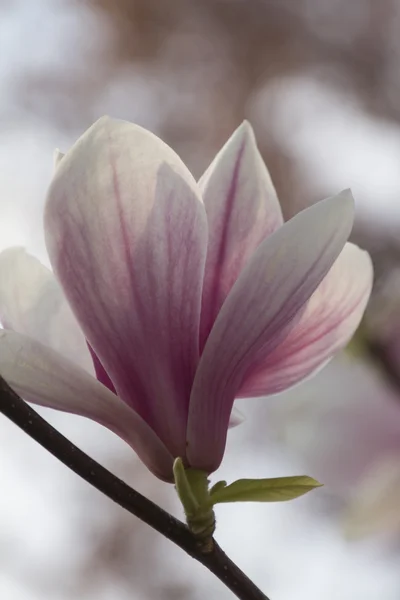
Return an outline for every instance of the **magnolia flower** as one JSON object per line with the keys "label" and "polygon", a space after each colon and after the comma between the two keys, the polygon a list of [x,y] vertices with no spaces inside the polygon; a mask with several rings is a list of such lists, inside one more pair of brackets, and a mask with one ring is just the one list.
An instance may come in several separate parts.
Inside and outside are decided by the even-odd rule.
{"label": "magnolia flower", "polygon": [[293,400],[294,391],[283,395],[280,402],[271,406],[266,415],[270,432],[278,437],[295,455],[305,468],[323,479],[328,494],[329,512],[332,517],[336,517],[344,533],[351,537],[361,537],[377,535],[400,538],[400,405],[397,391],[388,385],[381,373],[372,363],[353,356],[342,355],[330,363],[327,369],[298,390],[295,404]]}
{"label": "magnolia flower", "polygon": [[129,443],[149,469],[160,478],[171,482],[173,459],[180,456],[185,465],[210,473],[218,468],[223,456],[234,398],[274,394],[297,383],[315,371],[349,340],[360,321],[371,290],[372,270],[369,255],[347,241],[353,222],[353,200],[348,190],[308,208],[284,224],[278,199],[248,123],[239,127],[197,183],[174,151],[151,133],[133,124],[103,118],[93,125],[63,157],[58,157],[55,175],[49,190],[44,217],[46,243],[54,274],[20,249],[6,250],[0,258],[0,319],[5,330],[0,331],[0,373],[18,393],[30,402],[85,416],[105,425]]}
{"label": "magnolia flower", "polygon": [[353,356],[349,353],[339,356],[322,372],[299,388],[281,395],[278,401],[265,408],[263,418],[268,421],[267,435],[276,436],[306,469],[323,480],[330,497],[336,499],[335,507],[340,510],[349,503],[351,497],[355,495],[375,463],[384,463],[387,456],[398,454],[400,471],[400,405],[396,391],[390,387],[377,369],[362,357]]}

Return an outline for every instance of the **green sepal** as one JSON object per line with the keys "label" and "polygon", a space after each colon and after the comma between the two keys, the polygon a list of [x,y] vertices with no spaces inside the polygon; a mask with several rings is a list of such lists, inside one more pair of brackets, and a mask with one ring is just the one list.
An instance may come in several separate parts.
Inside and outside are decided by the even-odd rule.
{"label": "green sepal", "polygon": [[173,466],[173,471],[175,482],[175,486],[180,500],[183,506],[186,516],[189,517],[196,514],[199,510],[200,506],[194,494],[191,486],[187,477],[185,469],[181,458],[177,457],[175,460]]}
{"label": "green sepal", "polygon": [[213,505],[218,503],[239,502],[274,502],[287,501],[299,497],[316,488],[323,485],[311,477],[305,476],[294,476],[288,477],[261,479],[240,479],[227,486],[219,485],[225,482],[219,482],[210,490],[210,499]]}
{"label": "green sepal", "polygon": [[209,495],[208,488],[209,483],[207,473],[203,471],[191,468],[185,469],[183,462],[181,458],[176,458],[173,465],[173,471],[176,489],[184,509],[187,524],[191,532],[193,533],[202,552],[207,553],[212,551],[213,547],[213,542],[212,538],[215,528],[215,517]]}
{"label": "green sepal", "polygon": [[209,493],[211,495],[215,493],[219,490],[222,489],[227,486],[227,482],[222,480],[215,483],[211,488]]}

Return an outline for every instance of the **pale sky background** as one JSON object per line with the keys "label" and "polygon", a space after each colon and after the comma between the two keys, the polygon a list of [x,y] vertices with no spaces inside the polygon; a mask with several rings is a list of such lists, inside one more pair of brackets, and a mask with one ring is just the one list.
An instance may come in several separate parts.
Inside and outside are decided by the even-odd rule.
{"label": "pale sky background", "polygon": [[[75,11],[73,4],[59,0],[42,0],[30,4],[22,1],[0,3],[0,249],[13,245],[23,245],[46,262],[41,219],[44,197],[52,172],[52,155],[55,147],[65,150],[82,131],[65,132],[34,118],[17,106],[14,92],[15,76],[24,69],[81,69],[82,77],[94,62],[96,50],[93,34],[90,47],[84,44],[86,30],[102,30],[99,46],[107,42],[107,30],[89,11]],[[349,543],[345,540],[336,520],[313,511],[313,501],[305,498],[292,503],[269,505],[227,505],[218,510],[217,539],[230,556],[275,600],[398,600],[400,593],[399,555],[382,540]],[[351,96],[343,98],[306,72],[303,77],[287,78],[271,90],[265,89],[248,109],[255,127],[263,130],[263,110],[273,110],[276,114],[274,135],[290,140],[286,150],[298,159],[303,168],[336,190],[351,187],[356,197],[360,215],[365,211],[379,219],[400,221],[400,128],[365,115]],[[79,561],[80,549],[75,514],[83,508],[77,497],[88,493],[93,512],[97,504],[107,506],[95,491],[88,491],[86,485],[5,419],[0,417],[0,467],[1,479],[0,510],[0,597],[9,600],[29,600],[57,598],[71,600],[75,596],[57,595],[57,580],[69,564]],[[220,478],[235,479],[241,477],[299,474],[304,465],[266,440],[259,451],[248,447],[252,423],[257,423],[257,403],[248,402],[243,407],[249,418],[242,427],[232,432]],[[138,75],[119,72],[93,110],[94,118],[106,112],[121,117],[129,95],[130,113],[156,130],[158,122],[151,117],[160,100]],[[83,449],[104,464],[112,466],[116,457],[129,457],[130,450],[119,440],[99,426],[75,417],[43,411],[47,417]],[[232,597],[204,569],[160,537],[158,552],[165,556],[171,579],[195,581],[198,597]],[[93,594],[79,596],[84,600],[124,600],[135,596],[111,583],[102,582]],[[159,481],[156,485],[166,491],[166,503],[173,503],[176,514],[181,514],[172,489]],[[145,491],[150,475],[144,474],[137,483],[138,490]]]}

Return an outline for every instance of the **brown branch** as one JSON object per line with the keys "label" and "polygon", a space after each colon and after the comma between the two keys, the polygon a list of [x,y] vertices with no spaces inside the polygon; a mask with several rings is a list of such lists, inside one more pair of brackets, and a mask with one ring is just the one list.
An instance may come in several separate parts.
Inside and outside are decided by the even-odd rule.
{"label": "brown branch", "polygon": [[0,411],[15,424],[74,472],[102,493],[177,545],[192,557],[204,565],[238,597],[243,600],[269,600],[220,548],[215,541],[212,551],[206,554],[202,553],[195,538],[185,525],[141,494],[130,487],[79,449],[48,423],[16,394],[0,376]]}

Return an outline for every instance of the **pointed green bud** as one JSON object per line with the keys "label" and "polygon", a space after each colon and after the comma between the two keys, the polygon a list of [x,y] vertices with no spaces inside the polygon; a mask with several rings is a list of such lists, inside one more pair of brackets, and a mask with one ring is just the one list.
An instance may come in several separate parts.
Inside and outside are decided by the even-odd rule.
{"label": "pointed green bud", "polygon": [[198,511],[200,507],[198,502],[195,497],[190,484],[181,458],[177,457],[175,460],[173,466],[173,471],[175,482],[175,486],[179,497],[184,509],[185,515],[188,517],[195,515]]}
{"label": "pointed green bud", "polygon": [[181,458],[177,458],[174,462],[173,469],[176,489],[183,506],[188,527],[197,539],[201,551],[205,553],[211,552],[213,547],[213,541],[212,537],[215,529],[215,517],[210,499],[208,488],[209,483],[206,472],[195,469],[185,469]]}

